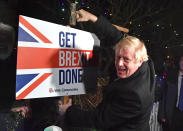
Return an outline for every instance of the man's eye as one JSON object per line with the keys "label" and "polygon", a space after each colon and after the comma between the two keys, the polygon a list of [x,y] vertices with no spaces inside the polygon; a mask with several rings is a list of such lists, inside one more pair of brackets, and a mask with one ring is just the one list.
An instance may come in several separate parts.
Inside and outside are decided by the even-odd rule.
{"label": "man's eye", "polygon": [[130,60],[126,58],[123,60],[126,62],[130,62]]}
{"label": "man's eye", "polygon": [[122,57],[118,56],[115,58],[119,60],[119,59]]}

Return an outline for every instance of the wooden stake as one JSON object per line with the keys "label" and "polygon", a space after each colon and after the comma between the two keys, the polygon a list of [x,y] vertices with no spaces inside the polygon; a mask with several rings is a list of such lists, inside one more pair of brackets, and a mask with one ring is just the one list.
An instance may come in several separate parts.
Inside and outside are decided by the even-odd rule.
{"label": "wooden stake", "polygon": [[114,26],[119,30],[123,32],[128,33],[129,31],[129,29],[123,27],[113,24],[112,25]]}
{"label": "wooden stake", "polygon": [[67,104],[69,100],[69,96],[64,96],[64,104]]}

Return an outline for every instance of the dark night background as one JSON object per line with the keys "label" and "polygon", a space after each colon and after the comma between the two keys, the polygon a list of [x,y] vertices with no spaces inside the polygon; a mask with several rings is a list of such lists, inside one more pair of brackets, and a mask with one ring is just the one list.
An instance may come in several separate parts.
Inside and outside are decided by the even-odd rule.
{"label": "dark night background", "polygon": [[[160,75],[166,66],[170,63],[176,60],[176,58],[181,52],[183,46],[182,42],[183,26],[182,27],[183,20],[182,16],[183,12],[183,2],[180,0],[153,0],[155,1],[146,0],[97,0],[98,1],[92,0],[35,0],[27,1],[23,0],[6,0],[11,7],[11,11],[7,11],[5,6],[0,13],[0,14],[3,19],[17,28],[18,24],[18,15],[20,14],[31,17],[36,18],[55,23],[65,25],[69,24],[69,19],[70,13],[69,6],[71,2],[77,2],[77,9],[84,9],[93,13],[97,15],[103,15],[107,17],[113,24],[119,25],[123,27],[129,28],[130,32],[128,34],[136,36],[143,40],[148,48],[148,52],[150,56],[154,61],[156,68],[157,74]],[[83,30],[92,31],[91,25],[87,23],[79,24],[74,28],[78,28]],[[102,41],[103,53],[110,57],[110,54],[106,53],[104,41]],[[106,66],[106,68],[102,68],[104,72],[108,72],[110,66],[105,64],[101,67]],[[102,58],[100,63],[105,63],[106,58]],[[111,64],[113,60],[107,63]]]}
{"label": "dark night background", "polygon": [[[138,37],[145,42],[146,48],[147,46],[149,56],[153,59],[157,75],[163,78],[168,70],[175,69],[179,55],[183,53],[183,0],[0,0],[0,21],[12,25],[17,31],[18,27],[18,15],[23,15],[47,21],[63,25],[69,24],[70,11],[69,9],[70,3],[75,2],[77,5],[77,9],[84,9],[97,15],[104,15],[108,19],[114,24],[122,26],[127,28],[130,30],[129,35],[133,35]],[[34,125],[37,129],[46,126],[50,124],[58,123],[59,121],[55,112],[55,107],[51,109],[49,104],[55,104],[55,98],[47,98],[45,99],[40,99],[34,100],[34,103],[32,105],[35,116],[32,120]],[[103,77],[112,77],[114,70],[113,61],[114,63],[113,55],[111,55],[111,48],[106,48],[105,45],[106,41],[102,39],[101,42],[101,50],[99,62],[100,64],[100,75]],[[14,49],[12,54],[4,63],[0,65],[3,68],[9,68],[14,73],[11,77],[15,82],[16,56],[16,42],[14,45]],[[92,32],[92,27],[91,23],[79,23],[73,28],[76,28]],[[86,94],[85,99],[91,99]],[[6,62],[8,66],[4,67]],[[35,123],[40,123],[40,125],[36,125]],[[13,90],[10,92],[14,93]]]}

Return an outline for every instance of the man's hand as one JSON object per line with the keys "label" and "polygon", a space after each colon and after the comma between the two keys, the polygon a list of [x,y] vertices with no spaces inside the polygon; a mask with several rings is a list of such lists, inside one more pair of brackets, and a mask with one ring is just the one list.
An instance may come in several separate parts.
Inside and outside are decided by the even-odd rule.
{"label": "man's hand", "polygon": [[22,116],[24,116],[24,118],[29,110],[28,106],[23,106],[21,107],[15,107],[10,110],[13,112],[21,112]]}
{"label": "man's hand", "polygon": [[82,9],[78,11],[76,11],[76,16],[77,22],[85,22],[89,21],[96,22],[98,18],[96,18],[98,17]]}
{"label": "man's hand", "polygon": [[68,103],[66,104],[62,104],[64,103],[60,100],[58,101],[59,111],[62,111],[60,112],[65,113],[70,106],[72,106],[72,99],[69,99]]}

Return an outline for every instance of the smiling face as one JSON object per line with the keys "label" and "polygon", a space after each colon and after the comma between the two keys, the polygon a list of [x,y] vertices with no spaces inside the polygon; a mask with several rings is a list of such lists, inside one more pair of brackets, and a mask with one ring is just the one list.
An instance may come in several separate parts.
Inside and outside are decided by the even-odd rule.
{"label": "smiling face", "polygon": [[121,47],[115,50],[115,65],[117,73],[117,76],[120,78],[127,78],[129,77],[136,72],[139,67],[141,66],[142,62],[142,60],[136,60],[135,55],[135,48],[133,47]]}

